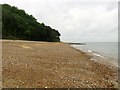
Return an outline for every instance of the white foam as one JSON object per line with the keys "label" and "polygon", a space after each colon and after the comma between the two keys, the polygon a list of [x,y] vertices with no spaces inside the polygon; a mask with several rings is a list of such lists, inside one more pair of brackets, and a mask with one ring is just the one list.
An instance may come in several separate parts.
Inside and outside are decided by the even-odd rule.
{"label": "white foam", "polygon": [[105,57],[96,53],[93,53],[93,55],[103,58],[105,58]]}
{"label": "white foam", "polygon": [[92,53],[92,50],[88,50],[89,53]]}

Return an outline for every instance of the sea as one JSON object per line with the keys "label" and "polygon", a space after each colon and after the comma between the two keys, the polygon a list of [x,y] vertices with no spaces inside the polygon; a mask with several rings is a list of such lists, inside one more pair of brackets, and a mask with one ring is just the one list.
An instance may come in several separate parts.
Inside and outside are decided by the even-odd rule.
{"label": "sea", "polygon": [[104,62],[105,61],[111,63],[116,66],[118,67],[119,66],[118,63],[118,57],[119,59],[118,54],[118,42],[86,42],[85,45],[73,45],[75,44],[71,45],[71,46],[82,51],[87,53],[91,55],[92,55],[91,61],[92,60],[100,62]]}

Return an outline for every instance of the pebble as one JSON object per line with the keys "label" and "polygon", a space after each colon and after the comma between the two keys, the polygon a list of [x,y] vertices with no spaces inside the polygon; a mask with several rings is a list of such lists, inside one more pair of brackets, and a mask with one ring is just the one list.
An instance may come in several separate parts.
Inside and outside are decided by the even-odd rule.
{"label": "pebble", "polygon": [[44,87],[47,88],[49,87]]}
{"label": "pebble", "polygon": [[23,85],[25,82],[22,82]]}

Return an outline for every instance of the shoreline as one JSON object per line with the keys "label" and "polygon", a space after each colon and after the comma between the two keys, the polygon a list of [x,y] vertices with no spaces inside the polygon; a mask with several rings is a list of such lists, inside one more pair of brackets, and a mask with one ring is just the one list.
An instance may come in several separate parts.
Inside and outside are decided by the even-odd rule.
{"label": "shoreline", "polygon": [[[118,65],[119,64],[111,61],[113,60],[108,60],[112,58],[110,58],[105,56],[93,51],[89,50],[85,51],[86,50],[81,50],[81,49],[76,47],[73,45],[70,46],[76,49],[85,53],[91,57],[90,60],[101,64],[104,64],[109,67],[112,68],[117,69],[115,68],[120,68]],[[116,64],[117,64],[117,65],[116,66]]]}
{"label": "shoreline", "polygon": [[67,44],[60,42],[55,42],[57,43],[51,42],[36,42],[38,43],[33,42],[25,41],[27,42],[17,41],[3,41],[3,49],[2,47],[3,53],[3,80],[3,88],[12,88],[16,87],[23,88],[42,88],[46,87],[51,88],[117,88],[117,81],[116,83],[117,77],[117,71],[109,68],[105,65],[100,64],[96,62],[90,61],[90,56],[83,52],[74,48]]}
{"label": "shoreline", "polygon": [[[98,64],[104,65],[112,70],[118,71],[116,72],[118,76],[117,77],[118,80],[119,78],[120,71],[119,73],[120,70],[120,67],[114,63],[110,61],[107,60],[111,58],[106,57],[108,58],[106,58],[102,55],[95,53],[94,54],[91,50],[85,51],[79,49],[81,48],[77,48],[72,45],[69,45],[76,50],[81,52],[84,53],[90,57],[89,60]],[[118,85],[117,85],[119,88],[120,83],[119,79],[118,81],[117,79]],[[74,43],[74,45],[75,45],[75,44]],[[95,56],[95,54],[96,54],[96,55]]]}

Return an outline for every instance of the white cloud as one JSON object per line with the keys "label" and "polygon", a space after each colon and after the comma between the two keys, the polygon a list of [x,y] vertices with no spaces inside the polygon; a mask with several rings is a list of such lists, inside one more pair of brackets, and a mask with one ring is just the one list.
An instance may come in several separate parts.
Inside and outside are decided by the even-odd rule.
{"label": "white cloud", "polygon": [[117,41],[118,35],[118,28],[117,30],[118,25],[117,20],[118,22],[118,14],[117,10],[118,8],[117,3],[118,5],[117,0],[102,0],[98,2],[98,0],[56,0],[4,0],[4,1],[0,3],[8,3],[8,4],[17,6],[18,8],[23,9],[28,13],[33,15],[39,22],[43,22],[48,25],[56,29],[60,32],[62,36],[61,37],[62,41],[82,42],[87,42],[87,41],[91,42],[96,41]]}

